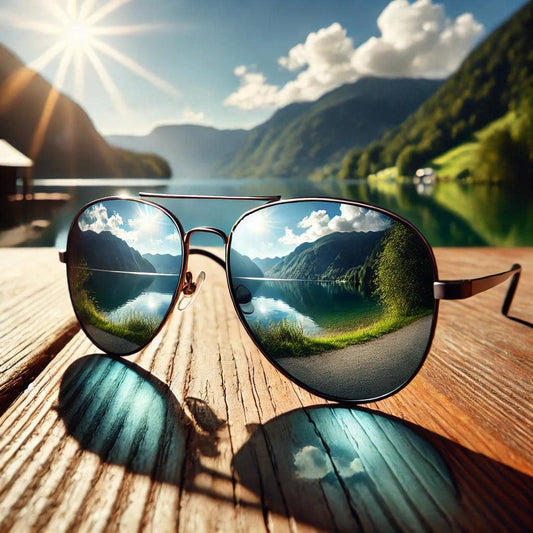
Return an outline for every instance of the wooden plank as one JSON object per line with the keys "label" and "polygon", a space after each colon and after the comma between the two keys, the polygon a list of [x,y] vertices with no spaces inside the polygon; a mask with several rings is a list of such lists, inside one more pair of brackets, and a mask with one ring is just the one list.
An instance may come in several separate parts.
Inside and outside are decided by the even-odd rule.
{"label": "wooden plank", "polygon": [[[323,401],[298,388],[272,368],[252,344],[236,317],[227,292],[223,270],[203,257],[191,257],[192,272],[205,269],[209,277],[195,303],[184,312],[175,312],[166,328],[150,346],[135,356],[115,360],[101,355],[79,332],[0,418],[0,530],[35,531],[113,531],[118,530],[205,531],[430,530],[525,530],[533,528],[531,501],[533,468],[531,441],[531,328],[498,314],[506,289],[498,288],[463,302],[442,302],[435,343],[422,370],[408,387],[391,398],[356,409]],[[512,311],[517,317],[532,321],[530,304],[533,293],[533,250],[441,249],[436,251],[442,279],[479,276],[508,268],[516,260],[525,268]]]}
{"label": "wooden plank", "polygon": [[79,329],[69,299],[64,266],[59,263],[56,250],[50,249],[35,250],[30,248],[0,250],[0,271],[1,275],[0,294],[0,413],[15,398],[46,365],[50,360],[72,337]]}

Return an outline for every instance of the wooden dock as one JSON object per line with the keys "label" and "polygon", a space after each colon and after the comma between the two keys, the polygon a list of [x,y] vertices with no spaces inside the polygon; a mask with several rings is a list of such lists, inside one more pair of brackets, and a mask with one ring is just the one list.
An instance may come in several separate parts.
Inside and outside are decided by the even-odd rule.
{"label": "wooden dock", "polygon": [[516,321],[500,315],[506,285],[467,300],[441,302],[436,336],[425,367],[407,388],[390,398],[359,408],[342,406],[313,397],[283,377],[259,353],[239,323],[231,304],[222,268],[205,257],[191,256],[191,271],[206,270],[207,279],[195,303],[184,312],[176,311],[158,338],[140,354],[118,360],[101,355],[78,328],[69,301],[64,268],[53,249],[0,249],[0,531],[147,531],[291,531],[533,531],[533,352],[533,249],[436,249],[441,279],[477,277],[507,269],[517,261],[524,269],[511,312]]}

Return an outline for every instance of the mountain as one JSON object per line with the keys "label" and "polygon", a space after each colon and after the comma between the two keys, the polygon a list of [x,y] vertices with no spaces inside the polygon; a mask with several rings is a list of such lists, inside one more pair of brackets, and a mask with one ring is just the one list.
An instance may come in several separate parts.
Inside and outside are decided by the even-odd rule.
{"label": "mountain", "polygon": [[247,130],[221,130],[210,127],[194,125],[168,125],[155,128],[149,135],[143,136],[113,135],[106,138],[109,142],[122,148],[148,152],[154,152],[163,156],[170,164],[173,176],[182,177],[213,177],[216,173],[215,169],[234,152],[246,137]]}
{"label": "mountain", "polygon": [[265,273],[266,277],[292,279],[333,280],[342,278],[355,267],[363,266],[367,258],[376,248],[385,232],[337,232],[324,236],[312,243],[305,243],[299,246],[277,264]]}
{"label": "mountain", "polygon": [[153,154],[139,154],[110,146],[96,130],[87,114],[80,106],[61,93],[37,73],[29,69],[5,46],[0,45],[0,136],[34,161],[33,177],[119,177],[123,176],[170,177],[170,168],[162,158]]}
{"label": "mountain", "polygon": [[282,258],[280,257],[269,257],[265,258],[253,258],[252,261],[260,268],[263,273],[269,270],[270,269],[282,260]]}
{"label": "mountain", "polygon": [[231,275],[235,278],[261,278],[265,276],[257,265],[248,257],[239,253],[235,249],[231,249]]}
{"label": "mountain", "polygon": [[168,254],[144,254],[141,256],[154,266],[156,273],[174,274],[178,274],[180,270],[181,264],[181,257]]}
{"label": "mountain", "polygon": [[355,148],[342,164],[341,177],[364,177],[386,167],[396,166],[401,174],[411,174],[417,167],[424,166],[428,161],[470,138],[474,133],[504,115],[511,109],[521,108],[523,99],[531,98],[533,90],[533,2],[530,1],[506,22],[485,39],[465,60],[461,66],[432,97],[425,102],[398,127],[386,133],[381,139],[362,150]]}
{"label": "mountain", "polygon": [[279,177],[306,176],[314,170],[331,162],[338,162],[354,145],[365,146],[402,121],[439,88],[442,82],[437,80],[413,79],[385,79],[368,77],[343,86],[326,94],[316,101],[291,104],[277,111],[271,119],[251,130],[238,150],[221,168],[221,174],[239,177],[256,176],[275,176]]}
{"label": "mountain", "polygon": [[69,239],[69,261],[78,264],[82,261],[86,262],[87,267],[91,269],[130,272],[156,273],[155,267],[136,250],[128,245],[125,241],[117,237],[107,230],[97,233],[91,230],[83,231],[76,225],[73,229],[73,233]]}

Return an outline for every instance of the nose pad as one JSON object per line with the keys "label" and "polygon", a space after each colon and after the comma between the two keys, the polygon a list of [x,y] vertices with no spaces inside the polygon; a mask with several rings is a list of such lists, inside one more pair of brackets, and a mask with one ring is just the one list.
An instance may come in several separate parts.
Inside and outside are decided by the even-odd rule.
{"label": "nose pad", "polygon": [[254,310],[254,307],[252,303],[252,295],[249,289],[244,285],[242,284],[235,287],[234,291],[235,297],[237,303],[240,307],[241,311],[246,315],[253,314]]}
{"label": "nose pad", "polygon": [[185,283],[182,289],[178,302],[178,309],[181,311],[185,310],[195,299],[198,294],[203,283],[205,281],[206,275],[204,271],[200,271],[195,281],[193,281],[193,276],[191,272],[187,270],[185,278]]}

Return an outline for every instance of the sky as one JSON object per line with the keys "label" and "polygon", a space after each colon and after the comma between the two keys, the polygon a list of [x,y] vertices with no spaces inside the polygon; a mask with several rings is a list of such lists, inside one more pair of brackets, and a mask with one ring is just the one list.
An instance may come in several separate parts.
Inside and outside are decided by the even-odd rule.
{"label": "sky", "polygon": [[148,134],[156,125],[193,123],[223,128],[250,128],[268,119],[275,110],[293,102],[314,100],[337,87],[366,75],[442,78],[452,73],[472,48],[524,4],[525,0],[328,0],[51,0],[0,0],[0,40],[27,64],[84,107],[101,134]]}
{"label": "sky", "polygon": [[233,231],[231,246],[238,252],[251,258],[282,257],[290,253],[301,244],[312,242],[329,234],[340,232],[371,232],[382,231],[390,227],[392,222],[391,218],[375,210],[357,206],[335,202],[313,201],[291,202],[264,207],[253,212],[242,219]]}
{"label": "sky", "polygon": [[105,231],[110,232],[141,253],[181,255],[181,237],[174,223],[166,214],[150,205],[138,202],[118,200],[109,200],[104,202],[93,204],[79,217],[78,224],[82,231],[92,231],[98,233]]}

